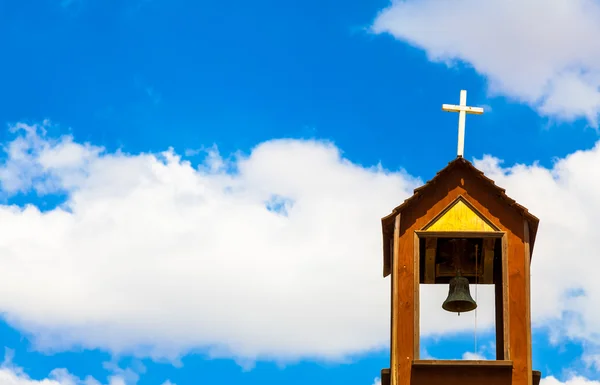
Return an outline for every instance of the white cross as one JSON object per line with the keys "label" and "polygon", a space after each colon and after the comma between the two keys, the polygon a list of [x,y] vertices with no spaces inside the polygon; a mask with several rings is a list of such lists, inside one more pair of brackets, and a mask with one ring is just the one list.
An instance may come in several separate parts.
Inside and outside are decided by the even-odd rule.
{"label": "white cross", "polygon": [[460,90],[460,105],[456,105],[442,104],[442,111],[455,112],[459,112],[458,144],[457,153],[458,157],[462,157],[464,150],[465,124],[466,117],[466,113],[475,114],[479,115],[483,114],[484,110],[483,108],[466,106],[466,90]]}

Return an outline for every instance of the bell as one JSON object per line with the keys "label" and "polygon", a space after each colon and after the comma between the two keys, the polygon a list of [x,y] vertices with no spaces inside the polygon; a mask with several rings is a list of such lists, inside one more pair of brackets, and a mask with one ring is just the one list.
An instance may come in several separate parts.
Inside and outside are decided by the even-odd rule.
{"label": "bell", "polygon": [[450,280],[449,285],[449,293],[447,298],[444,302],[442,306],[443,309],[450,312],[454,312],[458,313],[471,311],[477,308],[477,304],[470,295],[468,279],[459,274]]}

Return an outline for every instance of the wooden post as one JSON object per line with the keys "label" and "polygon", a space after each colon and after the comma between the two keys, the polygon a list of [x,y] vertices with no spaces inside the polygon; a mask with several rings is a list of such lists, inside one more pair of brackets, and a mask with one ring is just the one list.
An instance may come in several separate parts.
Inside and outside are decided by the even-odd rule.
{"label": "wooden post", "polygon": [[490,282],[493,280],[494,272],[494,266],[493,262],[494,256],[494,248],[496,240],[495,238],[488,238],[483,240],[483,282]]}
{"label": "wooden post", "polygon": [[391,353],[391,385],[398,385],[397,372],[397,355],[395,352],[398,346],[397,338],[398,334],[397,325],[398,323],[396,319],[398,306],[399,294],[398,296],[397,270],[399,262],[398,257],[400,236],[399,236],[401,221],[401,215],[399,214],[395,217],[393,241],[392,274],[392,293],[393,291],[392,300],[392,332],[390,349]]}
{"label": "wooden post", "polygon": [[424,239],[426,243],[425,256],[425,271],[424,284],[435,284],[435,260],[437,248],[437,238],[432,237]]}
{"label": "wooden post", "polygon": [[420,290],[420,240],[418,235],[415,232],[413,236],[414,241],[413,252],[414,253],[413,260],[413,288],[414,292],[413,303],[413,318],[414,322],[413,339],[413,346],[414,346],[412,359],[415,360],[419,359],[420,353],[420,298],[419,294]]}
{"label": "wooden post", "polygon": [[[394,266],[395,284],[397,289],[395,293],[396,302],[394,322],[396,326],[395,332],[394,345],[395,360],[394,366],[395,370],[393,374],[394,378],[394,385],[411,385],[411,376],[412,362],[414,358],[415,344],[415,306],[417,306],[415,295],[415,282],[414,239],[415,235],[414,232],[405,231],[402,235],[399,230],[398,235],[397,256]],[[399,218],[397,224],[400,225]]]}
{"label": "wooden post", "polygon": [[509,286],[510,285],[508,271],[508,234],[502,237],[502,309],[503,317],[502,321],[503,327],[504,351],[504,360],[511,360],[511,346],[510,329],[509,316],[508,316],[510,307]]}
{"label": "wooden post", "polygon": [[527,352],[526,357],[527,359],[526,364],[528,376],[527,377],[528,380],[527,385],[532,385],[532,364],[531,331],[531,320],[530,297],[530,272],[531,254],[530,250],[529,227],[528,221],[524,218],[523,222],[524,226],[524,237],[523,235],[524,243],[524,278],[525,282],[524,286],[525,292],[525,300],[524,300],[526,343]]}
{"label": "wooden post", "polygon": [[[505,320],[506,318],[504,308],[506,301],[506,296],[504,292],[505,280],[503,272],[504,272],[504,249],[502,246],[501,251],[502,255],[493,270],[495,286],[495,318],[496,340],[496,360],[506,360],[508,354],[505,348],[505,332],[507,329]],[[503,240],[500,241],[504,244]]]}
{"label": "wooden post", "polygon": [[525,246],[523,241],[518,235],[511,233],[508,240],[508,277],[509,309],[505,316],[508,320],[509,324],[509,339],[510,343],[509,352],[509,359],[513,361],[512,385],[531,385],[531,373],[528,369],[528,352],[530,348],[528,341],[527,314],[526,305],[526,292],[525,288],[526,282],[526,273],[524,265],[524,257]]}

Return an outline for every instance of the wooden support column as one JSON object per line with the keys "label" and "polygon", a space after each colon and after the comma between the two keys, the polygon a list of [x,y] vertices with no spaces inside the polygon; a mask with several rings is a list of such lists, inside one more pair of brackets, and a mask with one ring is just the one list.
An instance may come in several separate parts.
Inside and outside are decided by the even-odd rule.
{"label": "wooden support column", "polygon": [[400,230],[401,225],[399,215],[396,222],[394,253],[395,257],[393,265],[394,283],[395,287],[394,292],[394,348],[392,352],[392,385],[410,385],[412,364],[415,353],[415,334],[419,332],[415,327],[418,321],[415,317],[415,308],[418,308],[418,301],[415,297],[418,287],[418,281],[415,283],[415,267],[414,254],[415,236],[414,232]]}
{"label": "wooden support column", "polygon": [[[390,320],[390,365],[388,371],[388,382],[384,384],[392,385],[393,381],[391,374],[394,367],[394,354],[391,353],[394,351],[395,341],[394,342],[395,330],[395,315],[394,317],[395,309],[395,293],[394,274],[390,278]],[[392,236],[390,239],[390,249],[392,252],[392,256],[390,266],[390,271],[394,270],[393,269],[393,263],[395,263],[395,241],[396,237]],[[381,380],[383,377],[382,373]],[[400,217],[400,214],[397,215]]]}
{"label": "wooden support column", "polygon": [[437,245],[437,237],[429,237],[424,239],[426,244],[425,249],[425,259],[424,284],[435,284],[435,261]]}
{"label": "wooden support column", "polygon": [[502,294],[502,323],[504,347],[504,360],[511,360],[511,342],[510,333],[509,310],[510,306],[509,289],[508,258],[509,258],[508,249],[508,233],[502,237],[502,251],[501,270],[502,288],[501,286]]}
{"label": "wooden support column", "polygon": [[483,282],[487,284],[488,283],[493,282],[494,266],[494,248],[496,240],[495,238],[484,238],[483,241]]}
{"label": "wooden support column", "polygon": [[419,359],[420,353],[420,294],[419,296],[420,288],[420,240],[418,235],[414,232],[413,238],[414,242],[413,251],[413,285],[414,295],[413,304],[414,302],[413,311],[414,328],[413,333],[413,346],[414,346],[412,359],[415,360]]}
{"label": "wooden support column", "polygon": [[396,351],[398,347],[397,335],[398,337],[397,328],[398,330],[397,313],[399,296],[398,295],[397,273],[399,244],[399,236],[401,221],[401,214],[398,214],[395,219],[393,238],[392,259],[392,278],[391,276],[392,284],[392,316],[391,321],[392,327],[390,351],[391,355],[390,359],[391,363],[390,367],[391,371],[390,377],[391,381],[391,385],[398,385],[397,374],[398,370],[397,365],[397,356]]}
{"label": "wooden support column", "polygon": [[[509,310],[505,317],[509,319],[510,337],[510,358],[513,362],[512,385],[531,385],[531,372],[528,368],[528,352],[531,348],[528,344],[528,333],[526,301],[526,270],[524,264],[524,259],[525,246],[523,240],[519,235],[511,233],[508,240],[508,274]],[[519,232],[523,231],[522,227]]]}
{"label": "wooden support column", "polygon": [[524,228],[524,275],[525,283],[524,287],[525,291],[525,299],[524,304],[526,308],[525,311],[525,323],[526,339],[527,355],[526,353],[527,361],[526,363],[528,375],[528,380],[527,385],[532,385],[532,348],[531,325],[530,292],[530,268],[531,258],[529,230],[529,222],[525,219],[523,220]]}
{"label": "wooden support column", "polygon": [[494,268],[495,294],[495,318],[496,340],[496,360],[506,360],[505,356],[504,321],[505,317],[504,316],[503,306],[504,300],[503,289],[502,268],[502,260],[498,261],[499,268]]}

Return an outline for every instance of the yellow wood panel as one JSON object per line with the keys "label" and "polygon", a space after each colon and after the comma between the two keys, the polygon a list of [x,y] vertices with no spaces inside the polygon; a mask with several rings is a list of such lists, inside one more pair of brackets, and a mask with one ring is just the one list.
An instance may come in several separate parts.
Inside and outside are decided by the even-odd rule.
{"label": "yellow wood panel", "polygon": [[495,231],[496,229],[491,226],[477,213],[472,209],[461,199],[459,199],[444,213],[432,224],[425,231]]}

